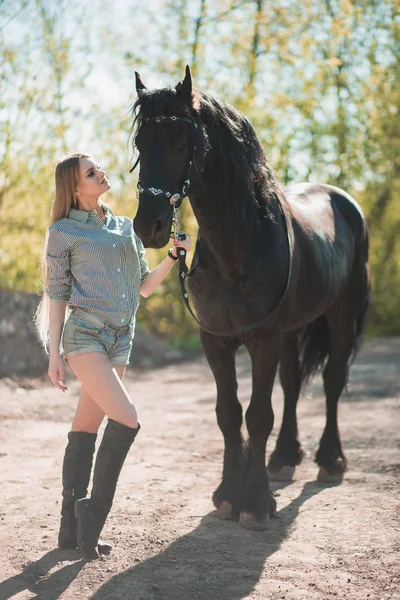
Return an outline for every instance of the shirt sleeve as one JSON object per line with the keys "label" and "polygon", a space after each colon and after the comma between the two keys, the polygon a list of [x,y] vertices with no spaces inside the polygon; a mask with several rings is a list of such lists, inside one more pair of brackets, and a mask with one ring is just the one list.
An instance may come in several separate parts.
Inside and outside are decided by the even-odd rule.
{"label": "shirt sleeve", "polygon": [[48,232],[48,240],[46,253],[47,277],[46,292],[49,298],[53,300],[66,301],[70,300],[71,294],[71,275],[70,252],[70,248],[67,242],[61,232],[54,228],[50,228]]}
{"label": "shirt sleeve", "polygon": [[140,284],[142,285],[149,271],[148,263],[144,257],[145,253],[145,249],[142,242],[135,232],[134,233],[135,239],[140,268]]}

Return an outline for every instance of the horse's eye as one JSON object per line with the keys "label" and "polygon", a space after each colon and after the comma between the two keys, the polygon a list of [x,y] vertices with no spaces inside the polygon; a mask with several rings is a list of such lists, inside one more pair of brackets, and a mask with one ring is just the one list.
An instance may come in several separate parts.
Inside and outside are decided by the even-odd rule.
{"label": "horse's eye", "polygon": [[182,142],[177,146],[177,150],[180,152],[184,151],[186,148],[186,143],[184,142]]}

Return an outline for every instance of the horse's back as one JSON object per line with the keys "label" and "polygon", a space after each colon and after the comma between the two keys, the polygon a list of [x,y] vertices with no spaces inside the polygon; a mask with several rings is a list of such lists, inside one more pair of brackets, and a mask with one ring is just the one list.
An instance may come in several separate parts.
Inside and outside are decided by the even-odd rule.
{"label": "horse's back", "polygon": [[289,186],[285,189],[285,196],[292,219],[294,238],[297,306],[301,313],[323,313],[339,295],[351,278],[355,260],[360,254],[364,254],[364,243],[367,243],[365,220],[361,209],[357,203],[350,195],[336,187],[328,185],[302,183]]}
{"label": "horse's back", "polygon": [[342,225],[340,216],[357,239],[364,238],[366,229],[365,219],[361,208],[352,196],[340,188],[326,184],[298,183],[287,187],[285,191],[287,199],[293,215],[300,222],[323,236],[330,237],[336,233],[336,229]]}

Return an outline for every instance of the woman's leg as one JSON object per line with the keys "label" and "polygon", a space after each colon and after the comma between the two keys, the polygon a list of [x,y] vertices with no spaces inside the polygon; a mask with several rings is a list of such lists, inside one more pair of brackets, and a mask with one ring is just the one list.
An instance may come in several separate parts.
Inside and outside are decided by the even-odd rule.
{"label": "woman's leg", "polygon": [[[82,387],[76,411],[68,438],[68,444],[65,452],[63,464],[63,496],[61,512],[61,520],[58,538],[58,546],[63,549],[77,547],[77,522],[74,513],[74,502],[86,496],[91,472],[97,432],[105,414],[93,400],[86,389]],[[107,554],[112,550],[112,546],[99,540],[98,545],[98,553]],[[118,377],[122,380],[126,369],[125,365],[115,367]]]}
{"label": "woman's leg", "polygon": [[62,496],[60,529],[58,535],[58,546],[62,549],[73,549],[78,546],[77,539],[77,522],[74,513],[74,502],[86,496],[91,472],[97,434],[84,431],[70,431],[68,434],[68,443],[65,450],[62,469]]}
{"label": "woman's leg", "polygon": [[90,498],[84,498],[75,502],[75,513],[78,519],[77,537],[79,546],[87,558],[94,558],[99,556],[98,539],[112,505],[118,479],[122,467],[128,452],[139,430],[136,411],[120,378],[123,373],[121,367],[113,368],[107,356],[102,353],[93,352],[69,357],[69,364],[80,381],[83,387],[97,405],[109,418],[98,452],[94,469],[92,490]]}
{"label": "woman's leg", "polygon": [[90,498],[84,498],[75,502],[75,514],[78,520],[77,535],[78,544],[86,558],[97,558],[101,551],[98,545],[99,537],[112,505],[120,472],[130,448],[139,430],[140,426],[136,428],[131,428],[109,418],[97,455],[94,469],[92,490]]}
{"label": "woman's leg", "polygon": [[135,408],[130,399],[129,395],[122,382],[117,371],[122,367],[113,368],[106,354],[99,352],[91,352],[83,354],[72,356],[68,358],[69,364],[85,390],[85,391],[96,404],[98,408],[110,418],[119,423],[133,429],[137,429],[137,416]]}
{"label": "woman's leg", "polygon": [[[86,389],[82,387],[78,403],[70,431],[80,432],[97,433],[98,430],[103,420],[105,413],[92,398]],[[114,367],[120,380],[122,380],[125,374],[126,366],[124,365]]]}
{"label": "woman's leg", "polygon": [[71,431],[76,432],[80,432],[97,433],[105,414],[99,407],[89,394],[86,389],[82,386],[76,410],[71,427]]}

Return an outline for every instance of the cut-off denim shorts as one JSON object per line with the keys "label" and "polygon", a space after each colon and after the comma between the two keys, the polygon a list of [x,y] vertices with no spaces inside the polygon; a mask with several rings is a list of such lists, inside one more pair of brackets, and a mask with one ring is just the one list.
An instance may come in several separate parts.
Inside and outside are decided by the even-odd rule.
{"label": "cut-off denim shorts", "polygon": [[74,307],[72,310],[65,323],[62,336],[62,346],[64,359],[68,362],[69,357],[90,352],[101,352],[107,354],[113,366],[128,365],[131,351],[134,331],[134,324],[129,325],[119,328],[106,322],[100,317],[84,309]]}

